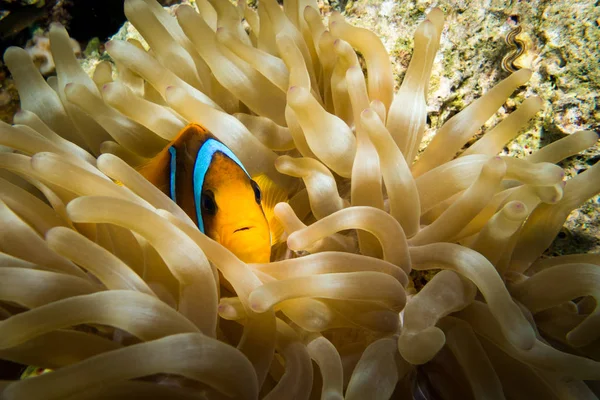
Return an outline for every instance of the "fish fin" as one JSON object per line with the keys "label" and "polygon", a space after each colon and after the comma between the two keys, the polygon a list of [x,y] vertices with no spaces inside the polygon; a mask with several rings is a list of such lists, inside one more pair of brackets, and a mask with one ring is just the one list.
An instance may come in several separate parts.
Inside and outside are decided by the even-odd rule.
{"label": "fish fin", "polygon": [[271,237],[271,245],[273,246],[283,241],[284,239],[284,230],[278,219],[275,217],[274,210],[275,205],[281,202],[288,202],[288,197],[286,191],[280,187],[264,174],[261,174],[253,178],[260,188],[262,193],[262,199],[261,204],[270,229]]}

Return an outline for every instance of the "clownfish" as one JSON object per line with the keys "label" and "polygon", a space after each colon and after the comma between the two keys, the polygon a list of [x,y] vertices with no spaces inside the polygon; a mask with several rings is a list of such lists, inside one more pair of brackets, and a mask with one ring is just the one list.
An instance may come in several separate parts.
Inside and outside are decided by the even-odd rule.
{"label": "clownfish", "polygon": [[232,151],[202,126],[192,123],[183,128],[171,143],[153,158],[137,169],[142,175],[180,206],[196,224],[200,231],[230,250],[241,260],[247,263],[264,263],[270,261],[271,246],[279,242],[283,232],[273,215],[273,208],[279,201],[286,201],[286,193],[263,175],[252,178],[241,162]]}

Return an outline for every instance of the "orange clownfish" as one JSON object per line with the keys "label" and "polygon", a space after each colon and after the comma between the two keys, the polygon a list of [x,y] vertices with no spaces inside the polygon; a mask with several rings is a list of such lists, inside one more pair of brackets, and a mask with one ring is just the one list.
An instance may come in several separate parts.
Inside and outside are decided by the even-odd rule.
{"label": "orange clownfish", "polygon": [[[273,217],[273,208],[278,201],[285,201],[286,194],[265,176],[261,175],[253,179],[232,151],[199,124],[188,124],[169,145],[148,162],[138,169],[141,174],[178,204],[190,217],[202,232],[227,248],[243,261],[249,263],[264,263],[270,261],[271,246],[276,243],[281,235],[281,229]],[[269,192],[267,196],[263,196],[263,191]]]}

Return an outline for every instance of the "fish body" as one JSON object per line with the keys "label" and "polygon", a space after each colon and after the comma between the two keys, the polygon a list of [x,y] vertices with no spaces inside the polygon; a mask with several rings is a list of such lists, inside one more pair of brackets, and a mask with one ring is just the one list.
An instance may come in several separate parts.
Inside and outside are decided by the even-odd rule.
{"label": "fish body", "polygon": [[261,187],[251,177],[235,154],[207,130],[197,124],[188,124],[170,144],[147,163],[139,168],[139,172],[180,206],[197,225],[201,231],[230,250],[243,261],[249,263],[264,263],[270,260],[272,232],[262,204],[263,199]]}

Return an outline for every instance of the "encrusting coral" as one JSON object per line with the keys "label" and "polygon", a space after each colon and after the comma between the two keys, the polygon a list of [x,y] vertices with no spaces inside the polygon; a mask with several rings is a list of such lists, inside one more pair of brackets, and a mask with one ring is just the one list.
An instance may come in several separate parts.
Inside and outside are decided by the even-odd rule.
{"label": "encrusting coral", "polygon": [[[105,45],[117,68],[114,81],[111,63],[99,63],[92,79],[84,73],[73,54],[66,30],[57,24],[50,29],[50,42],[58,76],[45,82],[24,50],[10,47],[4,57],[19,89],[22,110],[14,116],[15,125],[0,124],[0,143],[15,150],[0,152],[0,358],[54,370],[38,377],[0,383],[0,399],[91,399],[149,397],[156,399],[255,398],[339,399],[438,398],[542,399],[595,398],[585,380],[600,380],[599,254],[540,258],[563,224],[569,212],[600,191],[600,166],[596,165],[565,182],[563,169],[554,164],[597,143],[596,132],[578,132],[525,158],[496,156],[541,107],[540,98],[532,97],[460,156],[455,155],[480,127],[531,74],[527,69],[515,72],[443,125],[422,154],[416,154],[426,125],[426,89],[443,26],[444,14],[434,7],[416,30],[414,55],[397,94],[386,48],[372,32],[349,25],[340,14],[333,14],[325,27],[314,1],[260,0],[258,10],[217,0],[196,1],[200,12],[187,5],[178,7],[174,18],[153,0],[125,0],[126,15],[151,46],[148,52],[137,41],[113,41]],[[134,170],[163,148],[189,121],[204,125],[237,155],[252,176],[263,173],[289,192],[290,202],[277,204],[275,212],[288,237],[283,248],[273,248],[273,263],[247,265],[201,232],[177,205]],[[418,293],[413,287],[410,271],[441,269]],[[363,75],[355,49],[364,57],[368,79]]]}

